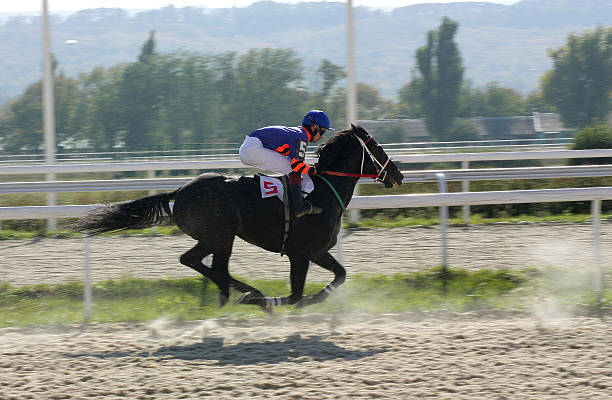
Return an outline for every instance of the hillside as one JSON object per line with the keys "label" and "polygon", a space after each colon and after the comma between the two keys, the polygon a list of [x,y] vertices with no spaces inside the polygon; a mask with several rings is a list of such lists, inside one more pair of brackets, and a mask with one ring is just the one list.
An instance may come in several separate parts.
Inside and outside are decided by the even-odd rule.
{"label": "hillside", "polygon": [[[569,33],[582,31],[612,21],[612,0],[525,0],[510,6],[482,2],[474,3],[423,4],[398,8],[389,13],[358,7],[355,14],[357,72],[359,80],[379,88],[384,95],[393,97],[399,87],[411,79],[415,49],[424,44],[426,32],[438,26],[442,17],[447,16],[459,22],[460,28],[457,38],[466,68],[466,77],[479,86],[493,80],[526,93],[536,89],[540,75],[550,68],[547,51],[564,43]],[[150,30],[156,29],[159,49],[163,52],[185,50],[205,53],[242,52],[255,47],[292,47],[305,60],[307,81],[322,59],[326,58],[340,65],[345,64],[345,28],[344,24],[345,4],[332,2],[288,4],[263,1],[249,7],[214,10],[190,7],[178,9],[171,6],[156,10],[131,13],[121,9],[87,9],[67,16],[52,15],[52,47],[65,74],[71,77],[99,65],[109,66],[135,59]],[[40,18],[29,16],[12,17],[0,24],[0,104],[20,94],[27,85],[39,79],[41,73]]]}

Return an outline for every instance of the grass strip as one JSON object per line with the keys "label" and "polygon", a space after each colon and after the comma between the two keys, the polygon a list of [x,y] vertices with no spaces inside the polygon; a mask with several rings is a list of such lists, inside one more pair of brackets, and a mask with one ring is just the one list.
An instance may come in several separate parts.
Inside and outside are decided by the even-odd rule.
{"label": "grass strip", "polygon": [[[539,295],[537,281],[543,275],[532,269],[520,271],[498,270],[486,270],[472,271],[451,269],[445,274],[439,267],[422,272],[389,276],[381,275],[358,275],[353,277],[324,303],[303,309],[292,307],[276,307],[275,312],[279,314],[299,314],[305,312],[337,313],[356,312],[388,313],[423,310],[447,310],[461,312],[480,309],[519,309],[532,306],[533,299]],[[110,280],[95,284],[93,290],[94,306],[91,321],[106,323],[150,321],[162,317],[173,320],[185,321],[224,317],[244,318],[265,316],[258,307],[232,304],[240,294],[233,291],[229,304],[222,308],[217,307],[218,288],[206,278],[149,279],[132,279]],[[43,325],[65,325],[83,322],[83,284],[78,282],[61,284],[16,287],[0,282],[0,327]],[[558,294],[572,307],[592,308],[596,301],[587,285],[572,291],[573,297],[567,297],[567,291],[561,289]],[[269,296],[287,296],[290,291],[288,282],[281,280],[248,282]],[[324,283],[312,283],[306,285],[306,294],[314,294],[323,287]],[[612,304],[612,298],[608,295],[603,304]]]}

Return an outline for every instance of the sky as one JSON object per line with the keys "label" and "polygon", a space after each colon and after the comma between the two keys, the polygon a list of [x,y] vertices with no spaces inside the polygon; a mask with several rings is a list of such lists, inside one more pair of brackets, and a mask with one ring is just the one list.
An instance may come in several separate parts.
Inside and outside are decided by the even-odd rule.
{"label": "sky", "polygon": [[[254,0],[48,0],[49,8],[51,12],[56,11],[75,11],[90,8],[97,8],[101,7],[131,9],[157,9],[171,4],[178,8],[189,6],[204,6],[208,8],[218,8],[243,7],[252,4]],[[353,5],[387,9],[422,3],[444,3],[464,1],[479,1],[477,0],[353,0]],[[4,0],[0,0],[0,12],[14,13],[17,12],[36,12],[42,9],[42,0],[20,0],[16,1]],[[519,0],[480,0],[492,3],[511,4],[515,3]],[[278,2],[289,3],[297,3],[305,0],[274,0]],[[344,1],[342,0],[330,0],[333,1]],[[310,1],[319,1],[317,0],[307,0]]]}

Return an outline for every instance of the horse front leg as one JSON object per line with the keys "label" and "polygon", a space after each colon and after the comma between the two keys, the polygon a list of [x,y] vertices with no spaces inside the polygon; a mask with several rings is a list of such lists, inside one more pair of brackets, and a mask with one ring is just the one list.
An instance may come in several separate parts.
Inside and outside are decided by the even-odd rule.
{"label": "horse front leg", "polygon": [[237,302],[237,304],[246,304],[257,305],[270,314],[275,306],[298,304],[302,300],[309,262],[308,256],[289,256],[291,264],[290,276],[291,286],[291,295],[284,297],[270,297],[264,296],[257,290],[245,293]]}
{"label": "horse front leg", "polygon": [[325,252],[311,258],[311,260],[321,267],[334,273],[334,280],[316,294],[311,296],[305,297],[298,303],[297,307],[302,307],[323,302],[326,298],[345,282],[346,278],[346,270],[329,252]]}

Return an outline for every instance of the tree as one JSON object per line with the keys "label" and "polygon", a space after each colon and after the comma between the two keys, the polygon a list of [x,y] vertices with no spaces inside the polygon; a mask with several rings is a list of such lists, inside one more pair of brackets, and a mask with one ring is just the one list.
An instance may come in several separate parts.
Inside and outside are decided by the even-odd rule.
{"label": "tree", "polygon": [[123,139],[121,136],[125,128],[122,123],[122,117],[120,97],[120,85],[123,74],[123,67],[114,67],[107,70],[101,67],[96,67],[90,73],[81,75],[80,80],[81,89],[85,96],[87,121],[85,125],[86,136],[90,141],[95,150],[112,151],[117,144]]}
{"label": "tree", "polygon": [[228,52],[214,57],[213,62],[213,67],[217,74],[213,90],[215,94],[216,116],[217,125],[216,134],[219,136],[227,136],[228,132],[245,132],[241,128],[240,122],[235,118],[235,112],[238,108],[237,104],[239,100],[236,94],[236,90],[237,72],[235,67],[237,55],[233,52]]}
{"label": "tree", "polygon": [[551,113],[555,112],[555,107],[545,101],[544,96],[541,91],[536,91],[528,96],[525,100],[526,113],[530,115],[536,112],[547,113]]}
{"label": "tree", "polygon": [[158,85],[162,81],[155,79],[155,72],[157,65],[156,60],[154,31],[151,31],[148,39],[143,45],[137,62],[127,65],[123,72],[120,87],[119,98],[122,124],[126,129],[125,145],[128,150],[141,150],[151,148],[156,141],[155,136],[155,124],[158,120],[160,110],[158,109],[159,95]]}
{"label": "tree", "polygon": [[565,45],[551,51],[549,55],[552,59],[553,69],[545,74],[542,79],[541,84],[545,100],[556,107],[566,125],[583,128],[597,120],[603,120],[611,108],[610,93],[612,89],[612,28],[606,29],[599,27],[592,31],[588,31],[580,35],[570,34]]}
{"label": "tree", "polygon": [[387,110],[391,110],[393,106],[392,102],[384,99],[376,88],[359,81],[356,85],[359,114],[363,119],[373,119],[384,115]]}
{"label": "tree", "polygon": [[343,69],[343,68],[337,65],[326,59],[323,59],[320,66],[316,72],[321,76],[322,81],[321,98],[325,101],[329,95],[332,89],[338,81],[346,76],[346,74]]}
{"label": "tree", "polygon": [[273,49],[267,48],[260,50],[252,50],[240,57],[236,65],[234,87],[235,100],[231,117],[239,123],[239,130],[234,132],[225,132],[241,140],[245,134],[263,125],[280,124],[295,124],[301,121],[301,114],[305,112],[302,106],[309,100],[296,87],[298,82],[302,79],[302,60],[296,57],[295,51],[288,49]]}
{"label": "tree", "polygon": [[420,95],[429,132],[439,140],[448,140],[457,112],[459,94],[464,71],[460,54],[454,39],[459,24],[444,16],[442,23],[437,31],[429,31],[427,35],[427,44],[417,50],[416,54],[418,70],[420,74],[417,84],[420,90]]}
{"label": "tree", "polygon": [[[42,83],[39,81],[29,86],[21,96],[8,105],[8,114],[5,118],[5,123],[9,128],[4,135],[5,145],[5,150],[12,153],[18,153],[23,151],[36,152],[40,149],[43,143],[42,104]],[[55,121],[56,139],[58,143],[68,139],[79,139],[78,135],[82,131],[81,120],[78,110],[83,99],[76,80],[63,77],[54,77],[55,115]]]}
{"label": "tree", "polygon": [[525,102],[520,94],[513,89],[501,87],[497,82],[489,82],[485,89],[473,89],[468,85],[463,85],[461,91],[458,115],[462,117],[506,117],[526,114],[526,107]]}
{"label": "tree", "polygon": [[399,101],[396,113],[398,118],[410,118],[408,119],[424,118],[425,116],[423,109],[422,98],[421,94],[422,90],[421,86],[423,82],[417,79],[413,79],[407,84],[401,87],[398,94]]}
{"label": "tree", "polygon": [[141,52],[137,60],[142,63],[146,63],[150,62],[152,58],[155,54],[156,41],[155,40],[155,30],[151,30],[149,34],[149,38],[148,39],[141,48]]}

